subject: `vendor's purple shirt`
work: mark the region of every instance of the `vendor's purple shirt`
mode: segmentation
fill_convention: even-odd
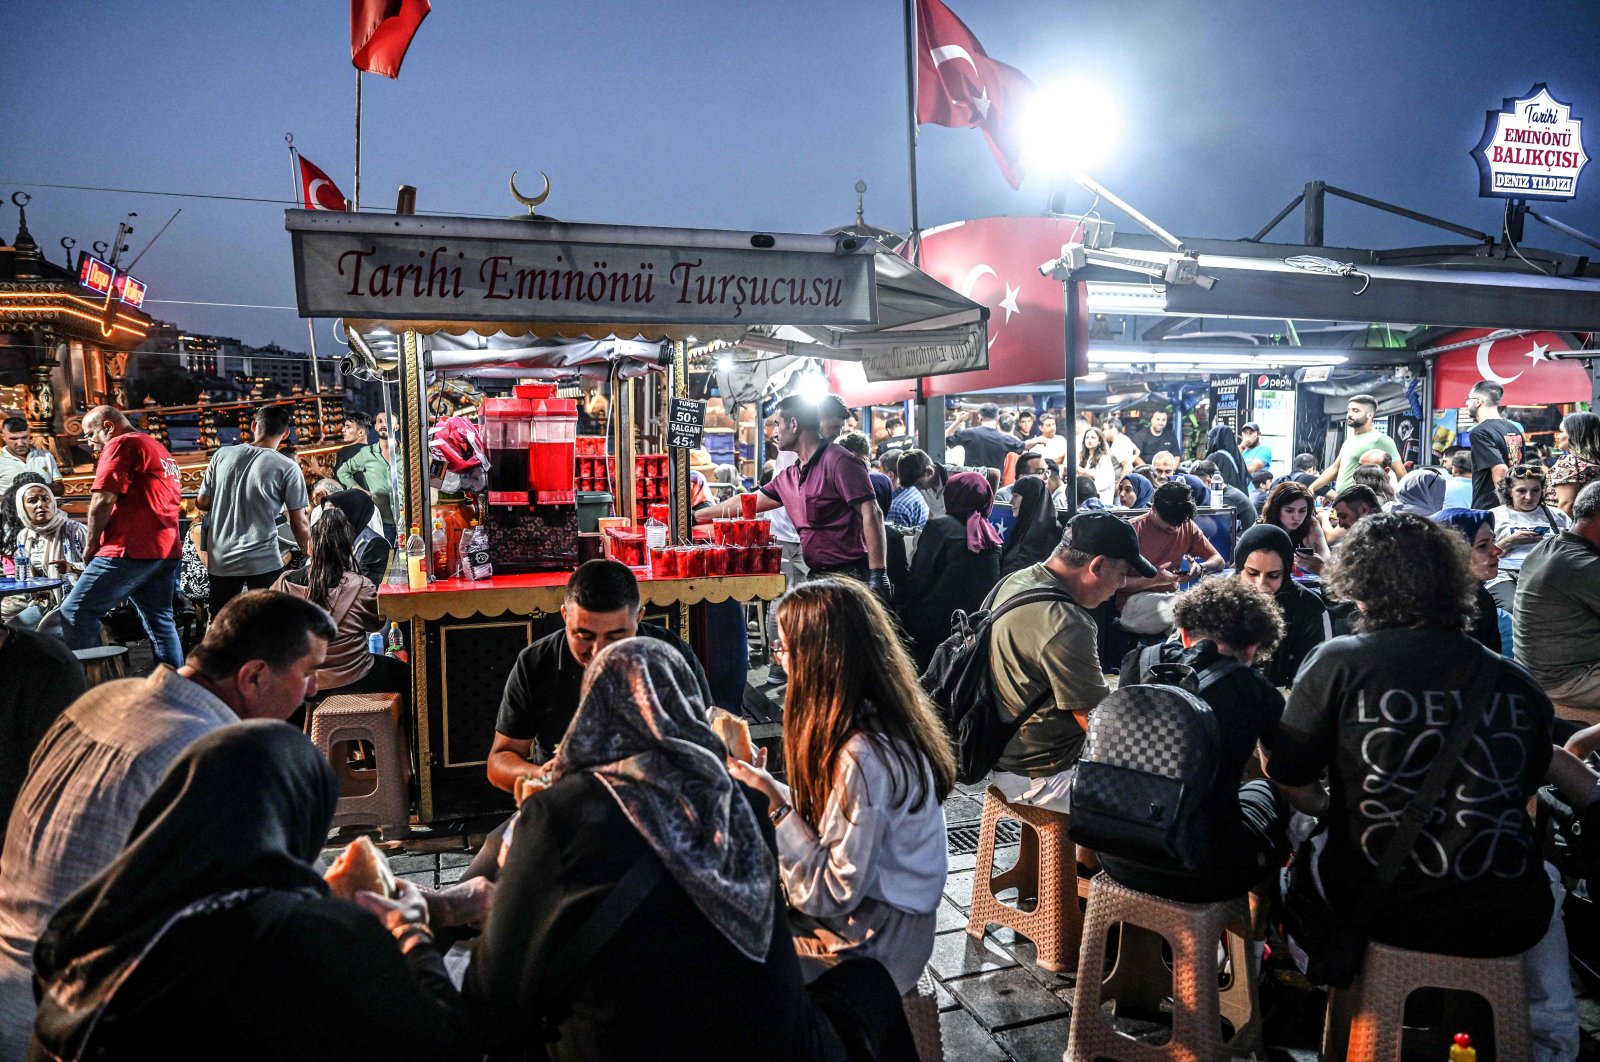
[[[793,465],[780,472],[760,490],[783,505],[799,533],[803,558],[808,567],[834,568],[866,560],[861,517],[855,506],[875,498],[867,467],[842,447],[825,442],[806,463]]]

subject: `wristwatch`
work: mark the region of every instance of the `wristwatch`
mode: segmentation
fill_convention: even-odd
[[[769,814],[770,822],[776,827],[781,824],[784,820],[793,810],[792,804],[785,802]]]

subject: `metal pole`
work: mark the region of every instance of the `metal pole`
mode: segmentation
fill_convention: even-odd
[[[920,233],[916,150],[917,130],[917,69],[915,0],[905,0],[904,15],[906,56],[907,112],[907,137],[910,199],[910,232],[908,236],[911,246],[911,263],[920,267]]]
[[[1069,425],[1066,435],[1066,456],[1067,468],[1062,471],[1068,503],[1067,509],[1069,521],[1078,512],[1077,487],[1077,440],[1076,363],[1075,350],[1077,333],[1078,293],[1077,282],[1069,277],[1063,286],[1065,307],[1064,330],[1064,385],[1065,417]]]
[[[357,68],[356,75],[355,133],[355,146],[353,208],[356,212],[360,210],[362,143],[362,88],[361,71]]]
[[[314,321],[308,317],[307,322],[311,364],[311,376],[313,389],[316,394],[316,402],[319,430],[323,422],[322,415],[320,375],[317,360],[314,331]],[[295,201],[300,202],[302,193],[297,152],[294,144],[292,132],[285,135],[291,159],[291,182]]]

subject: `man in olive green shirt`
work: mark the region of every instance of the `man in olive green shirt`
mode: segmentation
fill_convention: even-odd
[[[1373,395],[1359,394],[1348,399],[1346,423],[1350,433],[1341,446],[1337,458],[1309,487],[1314,495],[1327,491],[1332,483],[1334,492],[1341,492],[1351,485],[1353,473],[1359,465],[1361,457],[1370,450],[1380,450],[1387,454],[1396,466],[1400,466],[1402,458],[1394,442],[1376,427],[1375,421],[1377,402]],[[1402,466],[1397,474],[1404,474]]]
[[[391,468],[383,454],[380,442],[368,442],[368,433],[373,427],[372,417],[358,411],[349,411],[345,416],[344,439],[347,445],[336,452],[335,476],[345,487],[362,489],[372,496],[387,538],[392,546],[397,545],[397,529],[392,501]]]
[[[1025,590],[1053,586],[1071,599],[1023,605],[999,617],[991,630],[990,660],[1000,712],[1012,720],[1038,704],[1005,748],[991,779],[1010,801],[1066,813],[1072,769],[1085,741],[1088,713],[1110,692],[1100,667],[1096,624],[1090,611],[1110,600],[1130,574],[1149,578],[1157,571],[1140,553],[1137,534],[1127,522],[1108,512],[1088,511],[1075,517],[1056,549],[1046,561],[1014,573],[1002,582],[994,595],[993,608]]]

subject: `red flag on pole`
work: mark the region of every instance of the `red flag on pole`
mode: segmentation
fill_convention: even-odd
[[[431,9],[428,0],[350,0],[352,64],[359,69],[395,79],[416,31]]]
[[[917,123],[981,129],[1007,182],[1015,189],[1021,184],[1019,116],[1035,90],[1032,82],[1017,69],[989,58],[965,24],[938,0],[917,0]]]
[[[346,207],[345,198],[331,179],[320,169],[302,156],[297,156],[298,160],[302,194],[302,200],[306,209],[344,211]]]

